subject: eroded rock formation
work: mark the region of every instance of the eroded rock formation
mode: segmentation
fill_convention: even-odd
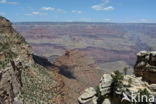
[[[99,82],[101,75],[105,72],[103,71],[98,69],[98,68],[94,60],[91,58],[84,56],[83,52],[82,52],[78,50],[67,50],[64,55],[61,56],[57,58],[53,64],[55,65],[55,68],[59,70],[59,72],[61,75],[62,76],[65,87],[66,90],[64,91],[66,94],[65,98],[65,102],[68,104],[78,104],[77,99],[80,94],[83,91],[88,87],[90,86],[95,87]]]
[[[123,84],[121,88],[116,88],[118,89],[114,90],[113,89],[114,86],[112,85],[113,81],[113,77],[112,77],[114,73],[110,74],[104,74],[102,77],[98,86],[99,89],[90,88],[86,89],[82,95],[78,98],[79,103],[82,104],[129,104],[133,103],[131,101],[132,97],[131,94],[139,94],[137,93],[141,90],[145,90],[146,89],[151,95],[156,96],[156,89],[155,91],[156,84],[150,85],[146,82],[142,81],[142,79],[141,77],[137,77],[133,75],[125,75],[122,81],[122,85]],[[122,98],[126,95],[130,100],[130,101],[125,99],[123,100]],[[94,91],[96,90],[96,94]]]
[[[152,96],[153,100],[151,104],[155,104],[156,102],[156,52],[154,51],[151,52],[147,51],[142,51],[137,54],[137,61],[135,66],[134,67],[134,74],[136,75],[124,75],[124,76],[118,72],[118,77],[114,77],[115,73],[109,74],[105,74],[103,75],[97,88],[95,89],[92,88],[92,90],[88,89],[78,98],[79,103],[82,104],[130,104],[132,103],[131,99],[133,99],[132,93],[133,94],[137,94],[135,95],[139,96],[141,95],[136,95],[142,93],[147,94],[147,96]],[[94,90],[96,90],[96,93],[90,93]],[[129,99],[122,99],[126,96]],[[139,104],[143,104],[145,102],[143,102]],[[120,80],[117,82],[116,82],[117,80],[116,79]],[[90,96],[86,95],[89,94],[90,94]]]
[[[142,78],[150,83],[156,83],[156,77],[155,79],[156,75],[156,53],[155,51],[151,52],[146,51],[142,51],[138,53],[137,56],[137,60],[136,64],[134,68],[134,72],[136,76],[144,77]]]

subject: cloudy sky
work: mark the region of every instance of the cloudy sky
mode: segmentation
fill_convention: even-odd
[[[137,22],[148,23],[148,22],[152,23],[156,23],[156,12],[155,14],[156,8],[156,0],[0,0],[0,15],[1,15],[8,18],[9,19],[14,22],[31,21],[77,21],[98,22],[124,22],[122,23],[129,22]]]

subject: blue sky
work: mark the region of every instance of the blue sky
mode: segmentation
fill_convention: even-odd
[[[77,21],[98,22],[124,22],[122,23],[129,22],[135,23],[138,22],[146,23],[149,22],[156,23],[156,12],[155,14],[156,8],[156,0],[0,0],[0,15],[1,15],[9,19],[13,22],[32,21]]]

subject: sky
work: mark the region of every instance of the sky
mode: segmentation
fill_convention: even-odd
[[[156,0],[0,0],[0,15],[5,17],[12,21],[13,22],[24,22],[28,21],[33,22],[40,21],[61,22],[71,22],[75,21],[80,22],[78,21],[85,22],[107,22],[128,23],[156,23],[156,12],[155,14],[156,8]]]

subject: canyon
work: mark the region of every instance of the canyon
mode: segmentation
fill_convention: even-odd
[[[114,74],[113,71],[118,69],[118,70],[122,71],[124,67],[128,67],[128,74],[133,72],[132,68],[135,63],[134,70],[134,75],[127,75],[123,76],[124,80],[122,81],[124,88],[115,90],[114,93],[122,95],[121,92],[126,91],[125,93],[131,92],[132,90],[137,91],[141,88],[145,88],[153,94],[155,95],[155,52],[150,50],[155,49],[155,24],[128,24],[94,23],[14,23],[13,27],[11,22],[3,17],[0,17],[0,104],[40,104],[38,103],[47,104],[80,104],[78,103],[87,104],[92,104],[96,103],[101,95],[103,100],[107,102],[111,100],[114,104],[114,99],[118,101],[121,99],[108,96],[111,92]],[[149,51],[142,51],[137,54],[138,50],[145,49]],[[127,83],[131,78],[132,82],[132,86]],[[100,94],[98,94],[95,88],[99,87]],[[106,94],[108,99],[103,98]],[[148,77],[152,75],[152,78]],[[84,89],[86,93],[83,93]],[[151,39],[149,43],[149,39]]]
[[[56,59],[53,63],[49,62],[45,57],[38,56],[33,54],[31,46],[26,42],[22,35],[17,32],[12,26],[11,22],[3,17],[0,17],[0,74],[0,104],[40,104],[38,103],[47,104],[78,104],[77,98],[82,92],[86,88],[98,84],[100,77],[105,71],[99,69],[93,59],[86,56],[79,50],[68,50],[63,54]]]
[[[155,37],[156,31],[156,24],[152,23],[147,24],[137,23],[102,23],[68,22],[22,22],[20,23],[14,23],[13,25],[16,30],[23,35],[27,42],[32,46],[33,52],[34,54],[48,58],[48,60],[52,62],[58,57],[63,54],[67,49],[71,50],[75,50],[76,49],[82,51],[86,57],[87,56],[92,57],[100,68],[101,69],[109,73],[117,69],[121,71],[125,67],[129,67],[129,73],[133,73],[133,66],[135,65],[136,59],[136,54],[141,50],[146,50],[150,47],[151,47],[156,50],[156,35]]]

